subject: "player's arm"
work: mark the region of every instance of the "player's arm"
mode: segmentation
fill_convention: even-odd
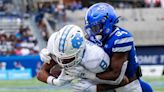
[[[96,85],[97,87],[97,92],[100,92],[104,90],[109,90],[117,88],[125,85],[129,83],[129,79],[125,76],[125,73],[127,65],[128,52],[124,52],[126,53],[114,53],[111,59],[109,68],[105,72],[99,73],[96,74],[97,79],[96,77],[96,79],[102,84],[98,84]],[[106,84],[103,84],[104,83]]]
[[[51,76],[50,71],[51,68],[55,65],[57,64],[52,60],[51,59],[50,64],[46,63],[43,64],[41,68],[37,74],[37,79],[45,83],[47,83],[48,76],[49,78]]]
[[[124,79],[127,66],[128,62],[127,59],[128,55],[128,51],[127,53],[114,53],[113,58],[112,56],[111,61],[107,60],[110,62],[110,65],[106,71],[100,73],[94,74],[96,73],[91,72],[88,70],[84,68],[76,68],[76,67],[70,70],[67,70],[67,74],[74,76],[78,76],[82,78],[85,78],[90,79],[97,82],[97,83],[102,84],[118,85],[120,84],[123,79]],[[105,58],[104,59],[106,62]]]
[[[127,60],[128,52],[124,53],[114,53],[113,57],[111,59],[109,68],[104,72],[100,73],[98,73],[96,74],[96,78],[94,78],[102,84],[95,85],[97,86],[97,92],[101,92],[103,90],[109,90],[117,88],[125,85],[129,83],[129,79],[125,76],[125,73],[127,65]]]
[[[111,90],[125,85],[129,83],[129,79],[125,76],[124,77],[121,82],[121,83],[117,85],[103,84],[97,84],[96,86],[97,92],[101,92],[107,90]]]
[[[102,66],[102,64],[99,64],[101,65],[96,67],[100,67],[100,66],[105,69],[106,69],[105,72],[98,73],[96,74],[91,72],[86,69],[82,69],[80,70],[79,68],[75,68],[67,71],[67,74],[74,76],[75,74],[75,76],[79,76],[80,74],[80,77],[90,79],[99,83],[100,84],[104,84],[119,85],[121,82],[125,74],[126,69],[128,61],[127,60],[128,52],[124,53],[114,53],[114,54],[110,61],[109,61],[107,53],[106,55],[105,53],[102,59],[100,59],[100,61],[102,60],[110,63],[110,66],[106,68],[107,64],[106,66],[104,62]]]
[[[50,74],[50,70],[53,66],[57,64],[58,63],[54,63],[56,62],[52,60],[51,61],[48,65],[48,63],[44,63],[43,65],[37,74],[37,79],[45,83],[56,86],[61,86],[65,84],[70,82],[70,81],[74,79],[74,78],[69,76],[65,74],[64,70],[62,70],[59,76],[57,77],[59,78],[56,78]]]
[[[128,52],[124,52],[126,53],[114,53],[112,57],[110,62],[110,66],[109,69],[104,72],[100,73],[98,73],[96,74],[96,78],[100,83],[104,83],[105,81],[105,79],[108,84],[112,84],[116,85],[120,84],[122,80],[124,77],[124,76],[127,66],[128,61],[127,60],[128,56]]]
[[[114,42],[114,44],[112,48],[112,56],[109,58],[111,58],[110,61],[110,65],[109,69],[102,73],[96,74],[96,78],[100,79],[101,82],[101,79],[108,80],[109,80],[108,83],[111,83],[115,85],[121,84],[120,83],[122,80],[125,74],[127,68],[128,62],[129,52],[132,48],[133,50],[133,37],[131,37],[131,35],[127,33],[125,33],[123,34],[118,36],[118,40],[117,38]]]

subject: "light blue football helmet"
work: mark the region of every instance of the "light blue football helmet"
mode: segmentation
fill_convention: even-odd
[[[99,44],[97,45],[102,45],[102,41],[108,37],[113,30],[113,26],[117,23],[118,23],[118,18],[114,9],[112,6],[106,3],[98,3],[93,5],[88,9],[88,10],[85,16],[85,25],[86,23],[85,30],[86,34],[87,32],[88,38],[89,40],[93,42]],[[97,35],[101,35],[101,38],[98,38],[96,37]]]

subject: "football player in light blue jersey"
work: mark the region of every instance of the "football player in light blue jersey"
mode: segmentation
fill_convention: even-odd
[[[109,70],[102,73],[98,74],[95,75],[101,79],[111,80],[115,80],[118,85],[120,81],[116,81],[122,78],[121,77],[121,76],[126,75],[128,78],[130,82],[126,85],[115,89],[116,91],[117,92],[153,92],[152,89],[148,83],[143,82],[140,78],[142,74],[141,73],[140,65],[138,64],[136,56],[136,52],[133,38],[130,32],[115,25],[119,22],[119,17],[117,16],[115,11],[113,7],[110,5],[106,3],[99,3],[92,5],[88,10],[85,16],[86,30],[85,30],[87,34],[89,40],[95,43],[104,49],[105,52],[109,55],[111,64]],[[106,86],[99,84],[101,85],[97,85],[99,88],[110,89],[110,86]],[[126,63],[127,61],[127,65]]]
[[[43,65],[37,74],[37,78],[41,81],[48,84],[55,86],[61,86],[70,83],[72,83],[73,88],[73,92],[103,92],[97,88],[95,84],[108,84],[108,86],[116,88],[116,87],[120,87],[122,85],[126,85],[129,81],[125,75],[122,80],[116,80],[121,82],[118,85],[116,81],[108,80],[103,80],[96,77],[96,73],[100,73],[106,71],[110,65],[110,57],[104,51],[104,50],[95,44],[85,39],[84,34],[81,28],[75,25],[66,25],[61,29],[57,32],[54,32],[50,37],[47,43],[47,47],[42,49],[40,53],[40,57],[41,59],[44,63]],[[56,65],[60,66],[61,68],[62,69],[60,74],[58,76],[58,72],[53,72],[51,71],[55,70],[60,72],[60,70],[56,69],[50,70],[55,66],[56,68]],[[56,76],[51,75],[50,71],[55,74]],[[110,90],[110,92],[113,92],[113,90]],[[123,68],[126,69],[126,68],[127,67]]]

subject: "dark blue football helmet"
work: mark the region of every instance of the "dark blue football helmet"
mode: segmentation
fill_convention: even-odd
[[[113,26],[117,23],[118,23],[118,19],[119,17],[117,16],[115,11],[113,7],[110,5],[106,3],[99,3],[92,5],[88,10],[85,16],[85,25],[86,23],[85,30],[86,32],[90,41],[97,43],[98,45],[102,45],[102,41],[107,37],[108,37],[113,30]],[[100,35],[101,35],[101,38],[98,38],[95,36]]]

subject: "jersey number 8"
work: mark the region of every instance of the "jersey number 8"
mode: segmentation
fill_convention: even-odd
[[[106,62],[103,60],[102,60],[100,64],[100,67],[104,70],[106,70],[108,66]]]

